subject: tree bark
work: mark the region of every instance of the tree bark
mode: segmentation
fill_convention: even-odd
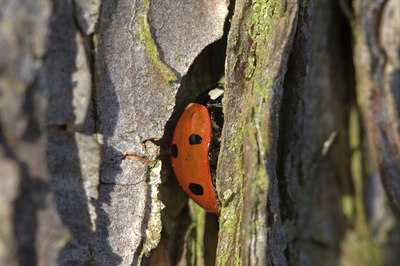
[[[237,1],[87,0],[0,1],[0,170],[3,184],[0,188],[0,265],[288,265],[394,265],[399,264],[400,164],[400,54],[400,6],[397,0],[301,0]],[[169,147],[174,125],[187,104],[202,92],[221,80],[225,82],[223,104],[224,120],[216,183],[221,209],[220,217],[206,212],[189,200],[177,183],[169,162]]]

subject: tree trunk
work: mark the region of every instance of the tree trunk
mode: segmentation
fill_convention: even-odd
[[[3,184],[0,188],[0,265],[273,265],[399,265],[400,163],[400,4],[395,0],[323,0],[215,1],[49,0],[30,1],[0,0],[0,168]],[[174,126],[185,107],[202,92],[221,80],[226,84],[223,101],[224,123],[216,180],[217,195],[221,203],[221,216],[207,213],[188,199],[175,180],[169,159],[169,147]]]

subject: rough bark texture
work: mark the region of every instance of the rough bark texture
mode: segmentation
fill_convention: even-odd
[[[371,146],[375,160],[390,202],[395,212],[400,216],[400,164],[399,99],[400,83],[399,76],[400,60],[398,51],[400,46],[399,39],[400,30],[399,3],[395,1],[355,1],[355,20],[354,31],[358,33],[356,40],[355,57],[355,63],[357,71],[357,80],[361,81],[357,85],[357,90],[364,120],[366,125],[367,136],[370,140]]]
[[[95,1],[45,0],[41,1],[2,1],[0,21],[1,53],[1,168],[6,185],[2,186],[1,201],[4,207],[1,211],[2,220],[0,258],[0,265],[33,264],[48,265],[93,264],[98,265],[139,264],[160,241],[162,225],[161,216],[162,202],[158,199],[159,193],[161,161],[157,159],[159,148],[154,142],[163,138],[165,126],[174,108],[176,91],[193,61],[206,46],[222,37],[225,21],[228,11],[226,1],[203,1],[200,6],[196,1],[175,1],[166,3],[162,1]]]
[[[276,167],[277,159],[277,145],[279,129],[277,117],[282,96],[283,79],[287,69],[287,62],[297,22],[297,12],[298,6],[295,1],[284,4],[277,2],[259,2],[237,1],[235,8],[228,40],[226,71],[227,91],[224,98],[225,120],[219,167],[218,193],[223,206],[228,205],[222,210],[220,222],[219,246],[217,251],[220,264],[233,264],[241,261],[245,264],[282,264],[286,232],[281,230],[281,216],[279,208],[278,188]],[[274,226],[267,228],[267,219],[273,219]],[[274,243],[267,243],[278,238],[284,240]],[[267,258],[266,250],[275,255]],[[266,235],[269,229],[273,238]],[[267,197],[271,199],[267,208]],[[269,186],[271,195],[267,194]]]
[[[145,0],[0,0],[0,174],[0,265],[266,265],[399,265],[400,231],[393,212],[400,218],[400,5],[398,0],[236,0],[229,3],[224,0],[181,1]],[[185,106],[201,92],[220,80],[225,75],[224,124],[217,174],[217,192],[222,205],[220,218],[205,212],[187,199],[175,180],[169,164],[168,149],[173,127]]]
[[[235,263],[281,265],[289,264],[320,265],[354,264],[373,265],[399,262],[394,252],[399,243],[388,239],[390,234],[398,235],[397,225],[388,225],[394,221],[382,200],[383,195],[371,162],[376,162],[391,203],[396,206],[399,194],[396,189],[399,175],[396,170],[400,164],[398,144],[398,120],[395,96],[399,88],[392,71],[387,79],[383,73],[372,73],[369,64],[377,64],[376,59],[357,64],[357,61],[374,56],[374,41],[361,42],[366,37],[389,32],[385,38],[392,50],[398,47],[394,9],[389,2],[385,8],[386,16],[378,12],[385,1],[319,1],[236,1],[227,47],[225,110],[224,138],[219,163],[218,191],[224,207],[221,214],[217,262],[230,265]],[[381,89],[380,102],[387,94],[388,100],[377,105],[366,89],[374,83],[371,72],[378,82],[388,81],[391,89]],[[356,102],[356,93],[359,98],[367,97],[367,108]],[[390,30],[373,27],[374,23],[384,23]],[[375,144],[377,131],[380,145]],[[366,150],[369,143],[375,146]],[[352,46],[355,41],[354,57]],[[360,120],[360,112],[365,120]],[[360,33],[359,26],[365,31]]]

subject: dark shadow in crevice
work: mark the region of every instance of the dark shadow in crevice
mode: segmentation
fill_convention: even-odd
[[[203,91],[211,87],[213,83],[209,66],[211,58],[211,51],[213,44],[211,44],[197,57],[189,70],[187,75],[182,78],[182,82],[176,97],[176,105],[172,115],[166,125],[163,138],[157,143],[161,148],[161,154],[159,158],[162,162],[162,166],[161,175],[163,183],[160,189],[160,197],[165,206],[162,212],[162,220],[163,228],[161,241],[157,249],[151,253],[151,261],[159,261],[163,255],[161,249],[168,249],[168,255],[172,265],[176,265],[182,257],[182,253],[184,249],[185,238],[188,228],[192,222],[189,214],[189,210],[187,204],[187,196],[177,182],[170,163],[169,148],[174,128],[178,120],[180,115],[189,103],[193,101]]]
[[[341,10],[337,2],[333,2],[313,12],[324,12],[323,8],[327,8],[331,14],[330,19],[325,26],[329,29],[325,35],[321,34],[318,38],[326,38],[325,42],[308,35],[310,31],[305,30],[308,23],[300,15],[294,42],[288,62],[288,67],[283,86],[284,90],[279,115],[279,140],[277,152],[277,171],[280,203],[279,207],[282,217],[282,223],[288,222],[295,227],[300,226],[296,223],[307,223],[304,213],[313,209],[307,203],[317,204],[309,193],[321,193],[321,189],[325,189],[328,183],[326,178],[322,178],[323,172],[319,175],[320,168],[329,173],[328,166],[334,170],[332,183],[337,183],[338,188],[333,188],[344,194],[353,195],[354,191],[350,178],[350,149],[346,146],[348,126],[348,119],[351,107],[356,105],[355,79],[352,48],[353,44],[350,24]],[[318,151],[312,151],[313,147],[304,146],[314,141],[311,136],[303,132],[308,130],[305,126],[310,123],[308,119],[322,120],[322,115],[316,112],[313,117],[305,116],[305,109],[316,108],[316,106],[305,106],[305,91],[310,90],[309,86],[313,86],[316,78],[314,73],[319,73],[312,59],[314,55],[309,51],[313,44],[309,42],[318,42],[318,47],[326,53],[329,85],[318,89],[324,90],[331,89],[330,93],[336,95],[331,100],[330,110],[336,117],[334,128],[342,129],[338,137],[342,140],[340,148],[343,158],[329,158],[330,155],[323,155]],[[316,240],[305,239],[300,230],[289,243],[284,255],[290,264],[298,260],[300,241],[313,245]],[[343,239],[346,223],[340,213],[334,218],[336,219],[334,229],[336,239],[318,244],[321,249],[329,246],[330,250],[338,249],[339,243]],[[342,207],[334,201],[330,207],[333,213]],[[313,153],[314,158],[305,159],[307,153]],[[336,142],[332,147],[332,152],[340,146]],[[312,163],[312,169],[308,169],[309,165],[305,166],[304,163]],[[318,100],[318,98],[309,101],[308,103]]]
[[[27,117],[27,126],[23,135],[22,138],[24,141],[33,142],[41,137],[42,132],[41,131],[40,124],[37,117],[36,118],[35,105],[35,91],[38,90],[37,85],[38,85],[37,78],[27,89],[25,96],[25,100],[22,108]]]
[[[282,221],[295,219],[295,199],[292,199],[286,188],[288,184],[286,179],[285,164],[288,160],[287,158],[294,149],[298,149],[297,145],[291,143],[295,139],[299,139],[302,134],[301,129],[302,120],[298,112],[301,108],[301,87],[301,83],[298,82],[300,78],[305,76],[306,62],[305,58],[299,58],[299,52],[305,50],[306,43],[304,39],[305,37],[300,33],[296,33],[294,39],[292,51],[288,59],[288,69],[286,73],[283,88],[284,92],[282,96],[281,103],[282,108],[279,113],[279,134],[277,154],[277,165],[276,169],[279,179],[280,205]],[[300,171],[297,176],[302,177]],[[301,169],[301,164],[297,166]],[[300,179],[300,186],[302,180]]]
[[[165,127],[163,138],[157,143],[161,148],[161,153],[159,158],[162,162],[162,168],[161,175],[163,183],[161,187],[161,200],[166,206],[162,213],[162,222],[163,226],[161,242],[156,249],[151,252],[151,262],[156,262],[165,257],[166,252],[172,265],[176,265],[182,257],[182,253],[184,249],[185,239],[188,228],[192,222],[188,212],[187,201],[187,196],[177,182],[170,163],[169,149],[174,129],[177,122],[181,114],[189,103],[193,101],[203,92],[216,85],[224,75],[224,70],[227,42],[227,37],[230,25],[229,21],[233,12],[234,3],[230,3],[230,11],[224,26],[224,34],[221,39],[209,45],[196,57],[187,74],[182,79],[181,85],[178,90],[176,97],[176,104],[173,112]],[[206,261],[209,262],[215,261],[218,232],[218,218],[215,214],[207,213],[206,220],[205,243]]]
[[[216,252],[217,248],[218,238],[219,225],[218,216],[212,213],[207,213],[206,216],[205,224],[204,245],[204,261],[205,265],[216,265]]]

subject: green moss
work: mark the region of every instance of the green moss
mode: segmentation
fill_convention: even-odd
[[[141,26],[139,30],[139,37],[142,44],[144,45],[154,64],[160,72],[164,79],[166,87],[170,87],[170,83],[177,80],[177,77],[174,72],[165,65],[158,57],[158,51],[156,46],[153,42],[152,35],[151,37],[150,27],[147,21],[147,15],[143,15],[143,20]],[[147,14],[149,9],[149,1],[147,0],[144,2],[145,8],[145,14]]]
[[[266,44],[271,38],[271,34],[272,30],[278,21],[279,16],[281,15],[282,1],[271,1],[259,0],[252,3],[251,15],[248,23],[247,24],[246,33],[250,38],[253,43],[252,44],[250,54],[243,55],[246,57],[244,61],[248,63],[245,72],[245,76],[248,80],[252,77],[256,69],[256,62],[257,58],[266,59]]]
[[[147,21],[147,16],[144,14],[143,19],[138,32],[140,41],[145,47],[146,50],[152,60],[154,65],[159,71],[159,72],[163,78],[166,87],[172,90],[171,83],[178,79],[174,72],[165,64],[160,60],[157,47],[154,43],[151,34],[149,25]],[[160,106],[165,109],[168,114],[172,105],[173,107],[175,102],[175,97],[168,97],[168,94],[165,102],[167,104]],[[149,7],[149,2],[148,0],[144,2],[145,9],[144,13],[147,14]]]
[[[269,98],[269,94],[268,89],[273,85],[273,81],[269,79],[268,79],[261,73],[260,72],[257,76],[257,78],[253,81],[252,86],[254,92],[261,96],[264,101],[267,101]]]
[[[247,79],[253,77],[253,90],[261,96],[264,100],[268,100],[268,88],[273,84],[273,80],[270,80],[265,74],[265,69],[268,68],[267,62],[269,49],[270,45],[268,45],[274,37],[275,32],[274,29],[280,21],[280,20],[285,19],[285,12],[283,12],[283,2],[278,0],[257,0],[252,3],[252,7],[249,21],[247,24],[246,32],[252,42],[249,53],[245,55],[244,61],[248,63],[245,71],[245,75]],[[256,64],[261,64],[261,66],[257,68]],[[258,63],[258,58],[260,62]]]
[[[252,7],[250,19],[247,29],[247,34],[251,37],[253,41],[262,41],[262,43],[266,42],[270,37],[272,30],[277,22],[279,18],[284,18],[282,10],[283,5],[283,1],[277,0],[257,0],[252,3]]]
[[[246,193],[253,205],[245,207],[254,209],[254,213],[260,209],[265,208],[266,200],[258,200],[260,192],[268,196],[269,183],[268,174],[266,170],[266,157],[270,149],[269,136],[270,128],[270,115],[268,111],[271,107],[271,94],[275,80],[268,75],[268,62],[271,45],[275,27],[281,19],[285,19],[283,8],[283,2],[279,0],[272,0],[266,1],[257,0],[250,2],[236,2],[235,10],[239,10],[238,15],[233,15],[231,31],[228,38],[227,65],[227,73],[234,70],[237,65],[245,65],[244,75],[246,79],[246,83],[243,89],[249,92],[247,106],[241,116],[240,121],[234,130],[234,135],[230,137],[228,145],[230,155],[234,161],[235,174],[231,189],[239,193],[221,210],[220,225],[220,238],[224,243],[224,250],[220,250],[218,257],[218,265],[226,265],[230,263],[238,265],[242,264],[241,253],[241,246],[243,241],[255,236],[251,234],[265,225],[265,220],[253,222],[250,226],[250,232],[245,233],[249,235],[241,235],[242,212],[244,196],[244,175],[252,180],[246,181]],[[250,145],[246,160],[254,167],[249,167],[250,172],[245,173],[243,155],[243,144]],[[245,38],[243,31],[250,39],[243,42],[237,38]],[[234,60],[230,60],[230,53],[235,53]],[[246,45],[250,42],[250,47]]]
[[[344,195],[342,199],[343,212],[348,219],[353,225],[353,230],[349,230],[345,237],[341,248],[345,251],[341,257],[341,265],[352,265],[356,264],[363,265],[382,265],[382,249],[381,244],[377,241],[372,241],[373,237],[367,223],[363,202],[362,165],[362,155],[361,144],[359,138],[359,121],[356,108],[353,108],[350,114],[349,125],[349,142],[352,150],[351,163],[351,172],[355,190],[355,197]]]
[[[204,209],[197,205],[197,204],[193,203],[192,205],[194,212],[195,215],[194,220],[196,230],[195,251],[196,259],[195,259],[198,265],[200,265],[204,264],[204,246],[205,220],[205,216],[206,214]]]
[[[250,79],[252,76],[256,68],[255,61],[256,63],[256,60],[255,56],[249,56],[247,60],[247,67],[245,71],[245,77],[248,79]]]

